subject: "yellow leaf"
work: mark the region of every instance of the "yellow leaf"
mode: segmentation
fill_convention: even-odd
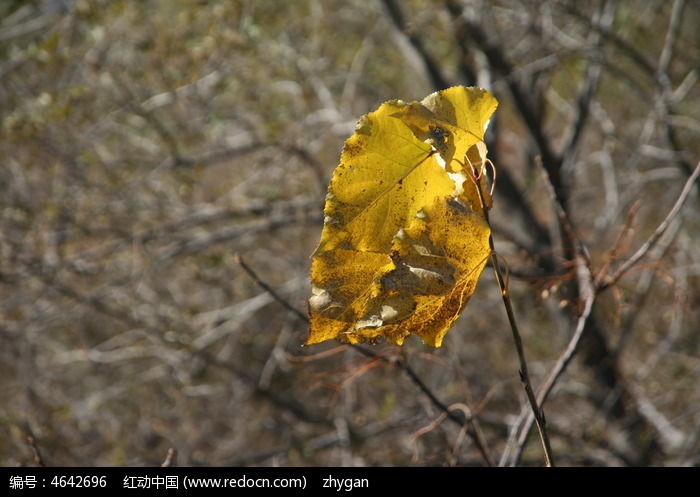
[[[334,338],[351,343],[373,341],[382,336],[400,346],[409,334],[416,334],[427,344],[437,347],[472,295],[489,254],[489,227],[485,220],[481,198],[489,205],[490,199],[482,178],[487,154],[483,136],[488,120],[497,107],[497,100],[484,89],[458,86],[431,94],[420,102],[389,101],[360,119],[353,135],[347,140],[329,186],[324,212],[325,218],[320,243],[313,256],[311,272],[312,292],[309,304],[311,322],[307,345]]]

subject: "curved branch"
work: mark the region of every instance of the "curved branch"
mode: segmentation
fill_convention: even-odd
[[[679,213],[692,190],[693,186],[700,175],[700,163],[699,161],[693,172],[686,182],[676,202],[667,215],[651,235],[634,254],[621,265],[612,275],[605,278],[605,281],[596,281],[597,292],[601,292],[613,285],[628,271],[638,263],[655,245]]]

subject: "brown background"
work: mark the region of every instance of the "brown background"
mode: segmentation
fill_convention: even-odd
[[[36,448],[47,465],[159,465],[174,447],[179,465],[439,465],[542,464],[542,451],[533,432],[520,459],[509,435],[525,405],[511,333],[491,270],[487,268],[466,311],[437,351],[411,338],[403,348],[382,344],[369,348],[378,358],[332,343],[303,348],[306,321],[271,298],[239,265],[235,254],[294,308],[306,313],[309,256],[320,237],[324,188],[357,118],[389,98],[416,99],[454,83],[489,87],[501,101],[488,140],[499,175],[491,216],[497,248],[510,267],[510,287],[535,389],[540,386],[571,338],[584,303],[574,262],[577,239],[588,249],[592,275],[612,274],[649,238],[670,211],[700,157],[700,10],[696,2],[594,1],[225,1],[56,1],[0,2],[0,465],[36,465]],[[564,465],[679,465],[700,463],[699,218],[697,186],[664,235],[633,268],[596,294],[579,349],[544,406],[556,463]],[[478,420],[467,429],[450,420],[406,372],[406,364],[439,401]],[[550,183],[573,228],[560,229]],[[486,459],[466,433],[475,429],[485,444]]]

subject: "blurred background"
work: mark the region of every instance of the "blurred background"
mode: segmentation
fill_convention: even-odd
[[[570,342],[583,307],[572,246],[579,241],[588,249],[590,272],[601,281],[580,344],[544,407],[557,465],[692,465],[700,463],[700,205],[696,186],[661,238],[621,278],[608,279],[654,232],[672,208],[700,158],[700,4],[688,1],[382,0],[214,1],[0,0],[0,465],[160,465],[172,447],[178,465],[344,466],[357,465],[543,465],[536,429],[517,440],[527,408],[511,333],[492,270],[486,267],[472,301],[437,351],[411,337],[402,349],[386,343],[366,347],[370,355],[335,342],[305,347],[309,258],[320,236],[325,188],[357,119],[390,98],[413,100],[454,84],[482,85],[501,101],[487,140],[499,173],[491,216],[497,249],[510,268],[510,288],[535,390],[541,385]],[[567,214],[568,224],[557,218],[557,205]]]

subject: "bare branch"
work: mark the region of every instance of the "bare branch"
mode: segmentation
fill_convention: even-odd
[[[510,326],[520,366],[519,372],[521,380],[537,426],[544,453],[544,462],[547,467],[552,467],[554,464],[550,440],[547,431],[544,413],[535,398],[531,384],[522,340],[514,314],[509,293],[508,283],[501,271],[498,257],[496,252],[492,234],[489,234],[489,244],[491,252],[491,262],[500,291]],[[487,224],[489,224],[489,215],[479,182],[477,181],[477,190],[481,203],[483,215]]]
[[[613,285],[642,259],[664,234],[671,223],[680,212],[693,188],[697,179],[700,174],[700,163],[699,161],[693,172],[686,182],[678,198],[666,217],[649,237],[636,252],[621,265],[612,275],[605,277],[603,281],[595,281],[597,292],[601,292]]]
[[[492,465],[491,460],[480,437],[474,428],[472,420],[459,415],[440,400],[413,369],[409,365],[405,360],[400,360],[389,358],[381,354],[378,354],[365,347],[355,344],[350,344],[351,347],[366,356],[392,365],[405,372],[414,384],[426,395],[433,405],[434,405],[450,419],[459,425],[467,428],[467,433],[475,444],[485,462],[488,466]],[[302,313],[280,296],[249,267],[245,264],[240,256],[237,255],[237,261],[246,272],[259,286],[269,293],[279,302],[305,322],[309,321],[308,317]]]
[[[601,62],[594,59],[592,64],[588,67],[584,84],[577,102],[577,109],[576,118],[570,127],[568,131],[564,133],[565,137],[561,155],[565,161],[570,161],[581,137],[591,111],[591,105],[602,71]],[[605,29],[612,25],[614,18],[615,2],[603,2],[596,17],[592,22],[601,26]],[[588,43],[593,47],[599,47],[601,36],[599,32],[594,31],[589,38]]]
[[[259,219],[255,219],[244,224],[227,227],[192,239],[188,239],[176,242],[166,249],[159,258],[160,262],[205,250],[215,245],[235,239],[245,234],[264,232],[272,232],[279,229],[292,226],[298,226],[300,222],[306,221],[315,224],[321,221],[321,213],[310,214],[284,213]]]
[[[550,177],[550,181],[554,187],[558,199],[562,205],[566,205],[566,195],[562,188],[561,166],[562,160],[553,149],[551,143],[544,130],[544,124],[532,104],[533,99],[526,90],[514,76],[515,72],[513,64],[509,61],[501,46],[493,42],[487,32],[483,30],[477,19],[471,19],[461,3],[455,0],[448,0],[446,4],[454,23],[460,49],[465,53],[470,42],[475,44],[485,55],[494,71],[503,78],[512,96],[519,113],[538,148],[545,168]]]
[[[593,288],[591,274],[584,259],[577,258],[577,279],[583,303],[583,309],[578,318],[574,332],[569,342],[540,388],[537,395],[537,405],[543,406],[555,385],[577,352],[587,324],[595,299],[595,292]],[[531,411],[527,415],[520,427],[518,440],[514,448],[508,447],[501,460],[502,462],[507,461],[507,465],[516,465],[520,458],[533,423],[536,419]]]
[[[443,75],[441,69],[422,43],[421,38],[416,34],[407,32],[406,25],[399,3],[394,0],[382,0],[384,9],[400,37],[406,42],[400,44],[406,47],[410,47],[410,59],[417,61],[417,64],[424,69],[433,87],[437,89],[443,89],[452,85],[449,82]]]
[[[246,263],[245,263],[240,254],[235,254],[235,260],[248,275],[262,288],[267,292],[279,303],[289,310],[304,322],[309,322],[308,316],[300,311],[277,293],[272,287],[262,280],[252,268]]]
[[[40,467],[46,467],[45,463],[40,450],[38,446],[35,437],[29,433],[26,438],[27,442],[31,449],[33,454],[33,459],[35,464]]]
[[[658,66],[658,72],[660,77],[667,78],[668,69],[671,62],[682,19],[682,15],[685,5],[685,0],[675,0],[673,4],[669,23],[669,27],[666,31],[666,35],[663,48],[659,57]]]

